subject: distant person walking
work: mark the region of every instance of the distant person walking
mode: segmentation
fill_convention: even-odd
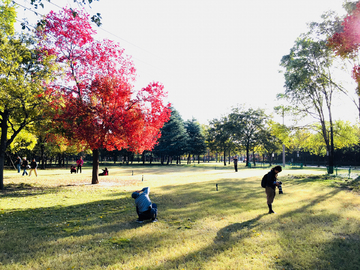
[[[136,222],[141,223],[145,220],[150,219],[154,222],[158,221],[157,220],[157,205],[154,203],[152,203],[149,197],[150,190],[149,186],[142,189],[143,190],[133,192],[132,194],[132,198],[135,199],[136,211],[138,215],[138,218]]]
[[[22,161],[20,157],[18,156],[15,162],[16,167],[18,171],[19,174],[21,171],[21,165]]]
[[[23,173],[22,176],[26,175],[24,174],[28,175],[27,170],[27,169],[29,165],[28,160],[27,162],[26,157],[24,157],[22,163],[22,165],[21,165],[23,169]]]
[[[80,174],[82,171],[82,167],[84,162],[82,158],[81,156],[76,162],[77,164],[77,173],[78,173],[80,169]]]
[[[236,155],[235,158],[233,160],[235,172],[239,171],[238,170],[238,159]]]
[[[34,157],[30,164],[30,169],[29,176],[30,178],[32,172],[33,170],[37,178],[37,169],[38,165]]]
[[[266,183],[265,192],[267,196],[267,202],[269,210],[269,212],[267,213],[271,214],[275,213],[272,208],[272,204],[274,200],[276,192],[275,193],[276,186],[279,186],[280,184],[281,183],[277,182],[277,175],[282,171],[282,167],[280,166],[275,166],[275,167],[271,169],[271,171],[267,174]]]

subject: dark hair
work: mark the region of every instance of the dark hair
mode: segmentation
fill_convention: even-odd
[[[282,167],[278,165],[278,166],[273,167],[272,170],[278,170],[276,171],[280,172],[282,171]]]

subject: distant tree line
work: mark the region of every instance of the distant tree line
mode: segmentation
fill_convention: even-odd
[[[243,105],[232,108],[230,113],[210,121],[208,125],[201,125],[194,119],[183,121],[179,113],[164,103],[166,94],[161,83],[152,83],[135,93],[132,82],[135,77],[135,70],[130,58],[123,56],[123,49],[111,41],[101,42],[94,40],[92,27],[88,17],[83,11],[76,11],[65,8],[57,14],[52,13],[42,20],[34,33],[16,33],[14,26],[16,19],[16,4],[9,0],[0,0],[0,142],[0,189],[3,189],[3,168],[11,166],[17,155],[29,158],[35,157],[40,163],[40,169],[50,165],[65,166],[81,155],[93,160],[93,183],[98,183],[98,159],[129,163],[135,160],[143,163],[156,161],[164,165],[205,161],[221,159],[225,165],[236,155],[243,156],[247,166],[260,161],[271,163],[278,162],[284,146],[287,161],[292,160],[322,164],[329,166],[329,173],[333,173],[333,167],[340,164],[359,165],[359,126],[345,121],[337,120],[333,112],[333,100],[340,95],[348,96],[360,112],[360,68],[358,64],[360,33],[357,22],[360,17],[360,1],[344,3],[348,14],[344,19],[331,12],[324,13],[320,22],[309,23],[308,32],[300,35],[288,53],[282,57],[280,64],[284,77],[284,92],[277,95],[280,104],[276,104],[274,111],[283,117],[292,120],[292,124],[278,123],[262,109],[247,108]],[[349,92],[336,77],[338,67],[347,70],[349,61],[352,66],[352,76],[357,86]],[[305,124],[301,120],[308,117],[316,120]],[[66,27],[75,32],[68,36],[72,39],[60,38],[69,34]],[[40,6],[44,1],[31,1]],[[63,42],[59,48],[57,40]]]

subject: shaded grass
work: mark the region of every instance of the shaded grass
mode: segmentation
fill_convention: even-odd
[[[0,269],[295,269],[357,269],[360,264],[360,228],[360,199],[358,195],[345,189],[338,183],[346,183],[340,178],[327,178],[322,170],[284,170],[280,177],[285,195],[276,195],[274,206],[277,215],[268,215],[264,191],[260,186],[260,178],[266,171],[262,169],[242,169],[236,174],[231,167],[219,169],[202,166],[136,166],[128,167],[110,168],[110,177],[100,179],[100,185],[89,185],[91,172],[86,167],[82,175],[71,175],[65,170],[40,171],[38,178],[22,178],[12,172],[6,172],[7,188],[0,196]],[[159,222],[139,224],[134,222],[136,218],[131,192],[144,186],[151,186],[150,198],[159,206]]]

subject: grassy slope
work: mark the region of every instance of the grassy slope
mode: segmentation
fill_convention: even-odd
[[[110,167],[110,176],[101,178],[99,185],[90,185],[91,170],[85,168],[82,174],[72,175],[66,170],[39,171],[39,177],[22,177],[14,172],[5,172],[8,191],[0,194],[0,269],[239,269],[359,269],[360,261],[360,197],[355,193],[339,188],[334,179],[324,180],[324,170],[284,170],[280,176],[285,194],[276,196],[274,206],[277,215],[268,215],[264,190],[260,186],[260,180],[266,169],[241,169],[236,174],[230,167],[210,166],[128,166]],[[159,206],[159,223],[135,224],[136,215],[131,192],[145,186],[151,186],[150,198]],[[305,174],[314,175],[310,177],[301,176]]]

